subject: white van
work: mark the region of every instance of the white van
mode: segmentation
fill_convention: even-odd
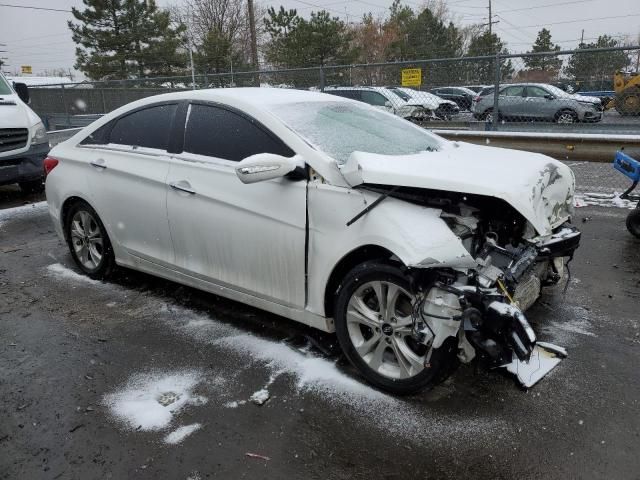
[[[45,127],[36,113],[28,106],[29,94],[26,84],[9,82],[0,72],[0,185],[18,183],[23,191],[28,193],[39,192],[44,189],[43,180],[44,173],[43,162],[49,150],[49,145]]]

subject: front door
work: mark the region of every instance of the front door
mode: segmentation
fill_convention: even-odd
[[[284,178],[245,185],[236,177],[235,168],[239,160],[258,153],[271,153],[293,157],[293,152],[276,137],[257,122],[236,111],[217,105],[193,102],[187,115],[183,152],[172,159],[168,179],[167,209],[175,254],[175,269],[185,273],[289,306],[303,308],[305,301],[306,184],[306,180],[293,180]]]

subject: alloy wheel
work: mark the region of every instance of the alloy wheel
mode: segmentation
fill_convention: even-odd
[[[91,213],[85,210],[78,210],[72,218],[70,233],[71,237],[71,241],[75,254],[82,265],[89,270],[95,270],[99,267],[104,255],[104,243],[101,231],[98,223]]]
[[[413,332],[412,307],[414,299],[412,295],[396,284],[385,281],[372,281],[363,284],[353,293],[348,303],[346,315],[347,331],[356,353],[374,372],[391,379],[404,379],[414,377],[424,370],[427,347],[414,341]]]

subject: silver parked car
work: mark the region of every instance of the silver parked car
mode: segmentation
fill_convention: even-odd
[[[602,120],[603,108],[599,98],[570,94],[552,85],[531,83],[507,85],[500,89],[499,100],[499,118],[521,120],[530,120],[553,121],[558,123],[569,124],[580,122],[597,122]],[[475,118],[490,121],[494,120],[494,93],[475,96],[471,109]]]

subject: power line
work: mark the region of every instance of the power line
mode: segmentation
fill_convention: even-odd
[[[57,9],[53,8],[41,7],[32,6],[16,5],[0,3],[0,6],[4,7],[17,8],[26,9],[37,10],[50,11],[57,12],[72,13],[71,10]]]
[[[635,14],[619,15],[616,16],[602,17],[583,19],[565,21],[557,22],[550,22],[545,24],[531,25],[509,28],[512,29],[531,28],[551,26],[554,25],[568,24],[575,23],[595,21],[614,19],[633,17],[639,17],[640,13]]]
[[[518,9],[503,10],[497,13],[506,13],[523,11],[530,10],[534,10],[551,7],[555,7],[574,4],[579,4],[596,1],[597,0],[576,0],[567,2],[541,5],[530,7],[516,8]]]

